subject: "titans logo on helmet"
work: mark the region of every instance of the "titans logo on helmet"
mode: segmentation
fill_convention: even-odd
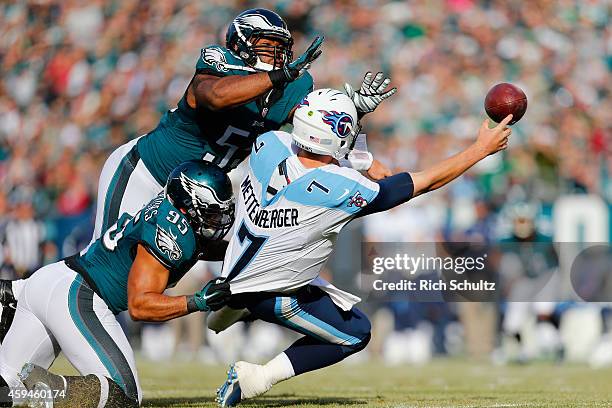
[[[309,106],[309,102],[306,96],[299,102],[299,104],[297,106],[298,108],[304,106]]]
[[[353,129],[353,122],[352,117],[348,114],[344,112],[331,111],[319,110],[323,115],[323,122],[329,125],[334,133],[341,138],[347,137]]]

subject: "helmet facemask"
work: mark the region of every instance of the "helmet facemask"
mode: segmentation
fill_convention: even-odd
[[[226,37],[226,46],[248,65],[258,71],[269,71],[280,68],[292,60],[292,52],[293,40],[285,22],[275,12],[259,8],[244,11],[235,18],[230,25]]]
[[[221,185],[220,190],[226,189],[231,191],[222,196],[227,199],[222,199],[211,185],[205,181],[194,178],[180,170],[176,170],[171,174],[165,189],[166,195],[171,203],[184,214],[198,237],[205,240],[219,240],[227,234],[233,223],[235,202],[231,189],[231,184],[227,175],[223,174],[225,186]],[[201,176],[206,173],[206,169],[196,169],[197,176]],[[214,165],[214,170],[218,173],[216,177],[222,172]],[[195,163],[199,166],[204,166],[200,163]],[[192,162],[187,162],[183,165],[190,164]],[[206,165],[212,167],[213,165]]]
[[[188,215],[196,233],[202,238],[206,240],[218,240],[223,238],[231,228],[234,220],[235,205],[233,201],[225,203],[221,205],[214,203],[213,204],[203,203],[201,201],[187,211]]]
[[[338,150],[333,156],[336,160],[347,159],[349,154],[353,149],[358,136],[362,129],[361,125],[358,121],[351,130],[350,134],[346,137],[345,144],[341,144]]]
[[[292,60],[293,55],[292,51],[293,39],[289,36],[271,31],[255,29],[250,29],[251,33],[245,33],[238,24],[234,23],[237,34],[242,43],[242,47],[237,44],[237,51],[239,55],[247,64],[260,71],[270,71],[280,68]],[[270,42],[262,43],[262,40],[275,41],[277,45],[271,44]],[[267,60],[274,61],[271,63],[262,61],[262,57]]]
[[[249,40],[251,44],[251,49],[255,55],[255,62],[253,65],[254,68],[264,71],[269,71],[280,68],[292,60],[292,40],[278,36],[262,35],[253,34]],[[268,42],[262,43],[262,40],[272,40],[278,44],[274,45]],[[265,62],[263,60],[270,60],[274,63]]]

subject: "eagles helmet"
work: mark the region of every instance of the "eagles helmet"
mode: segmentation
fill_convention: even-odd
[[[279,68],[292,60],[292,53],[293,39],[284,20],[273,11],[262,8],[254,8],[242,12],[230,23],[226,35],[226,47],[237,54],[246,64],[260,71],[269,71]],[[256,44],[260,38],[276,40],[280,45]],[[262,62],[260,56],[272,57],[275,62],[271,64]]]
[[[331,156],[337,159],[346,158],[353,146],[360,129],[356,108],[353,102],[345,93],[332,89],[317,89],[308,94],[298,105],[294,113],[292,135],[293,143],[299,147],[312,153]]]
[[[198,236],[208,240],[218,240],[225,236],[233,224],[234,218],[234,199],[232,186],[229,177],[218,166],[198,160],[192,160],[183,163],[175,168],[170,174],[165,187],[165,194],[171,204],[184,214]]]

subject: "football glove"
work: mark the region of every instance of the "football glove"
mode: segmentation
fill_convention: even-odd
[[[321,55],[322,51],[320,48],[324,40],[324,36],[317,36],[315,39],[305,52],[298,58],[279,69],[268,72],[271,81],[275,87],[281,86],[285,84],[293,81],[299,78],[305,71],[309,69],[313,61],[317,59]]]
[[[187,302],[189,312],[200,311],[206,312],[211,310],[214,311],[218,310],[224,306],[229,300],[231,296],[230,285],[221,278],[216,278],[211,280],[199,291],[193,295],[188,297]]]
[[[390,78],[386,78],[381,71],[374,76],[371,72],[367,72],[364,77],[363,81],[359,90],[355,91],[350,84],[346,83],[344,86],[346,94],[352,99],[356,107],[359,117],[361,118],[366,114],[374,111],[381,102],[397,92],[397,88],[393,88],[385,93],[385,91],[391,81]]]

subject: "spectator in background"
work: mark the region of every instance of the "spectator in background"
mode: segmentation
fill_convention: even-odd
[[[461,149],[483,117],[483,98],[488,88],[501,81],[515,82],[525,90],[530,100],[526,116],[515,127],[508,152],[483,161],[449,189],[429,198],[426,205],[417,199],[412,204],[364,222],[363,239],[373,241],[433,241],[448,238],[460,240],[467,229],[492,243],[500,238],[493,226],[504,202],[528,198],[549,206],[562,193],[589,193],[612,202],[612,91],[612,28],[609,1],[572,1],[556,2],[434,0],[429,1],[262,0],[256,6],[272,8],[286,18],[296,38],[295,49],[304,49],[314,33],[326,34],[322,57],[310,70],[319,87],[341,87],[344,81],[358,83],[364,70],[380,68],[388,72],[399,91],[391,103],[382,105],[368,120],[368,143],[375,156],[389,167],[420,169]],[[193,58],[203,44],[222,43],[223,23],[255,2],[240,0],[147,0],[25,0],[0,3],[0,232],[2,274],[12,274],[14,254],[22,274],[41,263],[40,242],[44,241],[44,259],[69,255],[81,246],[79,237],[91,235],[91,208],[102,164],[114,148],[153,128],[164,111],[175,106],[192,76]],[[17,189],[31,190],[30,205],[2,201]],[[16,235],[1,237],[10,224]],[[352,238],[361,241],[360,228],[355,228]]]
[[[31,201],[31,197],[29,193],[19,191],[15,193],[13,217],[7,224],[5,230],[6,254],[8,259],[12,264],[16,272],[17,278],[24,278],[40,267],[42,258],[42,244],[44,240],[44,228],[41,222],[34,218],[34,210]]]

